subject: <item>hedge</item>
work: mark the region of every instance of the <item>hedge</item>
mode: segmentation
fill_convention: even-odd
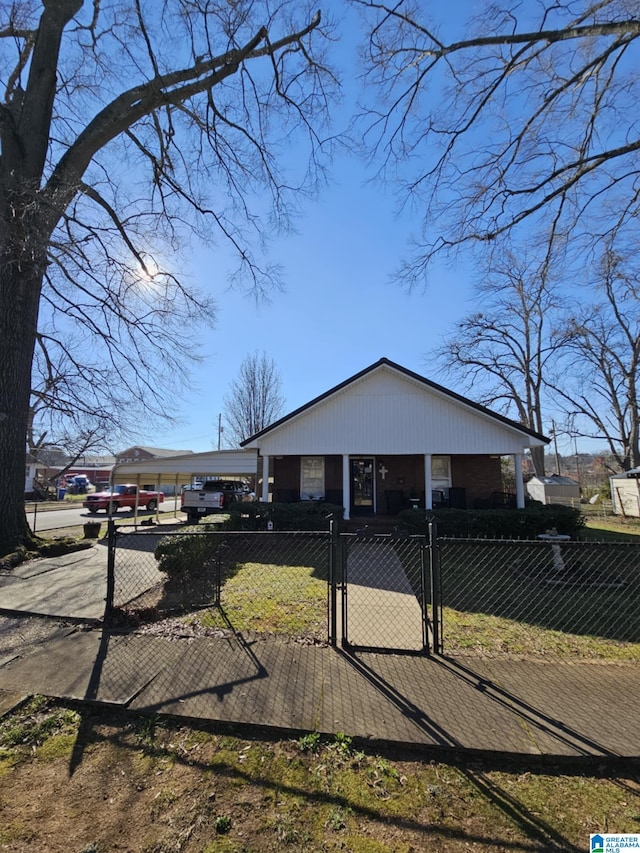
[[[236,530],[267,530],[269,521],[273,523],[273,529],[277,531],[296,530],[306,531],[329,530],[330,517],[341,522],[344,512],[343,507],[321,501],[304,501],[292,503],[235,503],[230,506],[228,520],[221,525],[219,529]]]
[[[154,556],[158,563],[158,569],[168,575],[169,579],[180,580],[192,574],[195,570],[199,571],[214,558],[216,551],[221,539],[213,535],[202,535],[187,534],[183,535],[163,537],[158,543],[154,551]]]
[[[430,518],[436,522],[438,537],[453,537],[501,539],[535,539],[538,535],[554,529],[560,534],[576,538],[584,522],[580,510],[568,506],[540,504],[523,509],[511,510],[473,510],[435,509],[427,513],[410,509],[402,511],[398,516],[398,525],[407,529],[413,534],[427,535]]]
[[[429,518],[434,518],[437,523],[439,536],[450,537],[505,539],[534,539],[540,534],[554,528],[558,533],[576,538],[585,521],[579,510],[568,506],[535,504],[524,509],[512,510],[472,510],[436,509],[427,513],[410,509],[402,511],[396,518],[397,526],[405,528],[412,533],[425,535],[428,531]],[[230,505],[228,520],[217,526],[217,530],[267,530],[270,521],[276,531],[298,530],[303,531],[329,530],[330,516],[340,522],[344,514],[343,507],[323,502],[303,501],[292,503],[239,503]]]

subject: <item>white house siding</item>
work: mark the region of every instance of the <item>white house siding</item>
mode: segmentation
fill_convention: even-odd
[[[36,467],[35,463],[28,462],[26,465],[25,476],[25,493],[33,493],[33,482],[36,475]]]
[[[353,453],[364,455],[397,454],[516,454],[529,444],[528,436],[474,409],[385,366],[310,407],[246,446],[259,446],[261,455],[297,454],[318,455]]]

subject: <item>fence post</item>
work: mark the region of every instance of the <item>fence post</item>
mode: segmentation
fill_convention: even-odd
[[[431,520],[428,525],[431,578],[432,627],[433,635],[433,650],[435,654],[442,654],[442,649],[441,625],[442,613],[440,590],[440,571],[439,552],[437,542],[437,523]]]
[[[218,543],[216,551],[216,576],[215,580],[216,584],[216,600],[215,605],[220,608],[222,607],[221,598],[221,586],[222,564],[222,555],[225,545],[224,541],[218,540]]]
[[[114,519],[109,516],[108,523],[108,542],[107,565],[107,586],[105,604],[105,622],[109,622],[112,616],[114,605],[115,583],[115,566],[116,544],[116,527]]]
[[[428,538],[426,538],[420,544],[419,554],[420,556],[420,570],[422,623],[423,643],[423,649],[429,657],[431,654],[431,647],[429,635],[429,620],[427,598],[428,593],[430,593],[430,578],[427,577],[427,554],[430,553]]]
[[[337,578],[338,556],[339,542],[338,527],[334,517],[329,521],[330,537],[329,562],[329,591],[330,601],[329,624],[329,642],[331,646],[336,647],[337,643]]]

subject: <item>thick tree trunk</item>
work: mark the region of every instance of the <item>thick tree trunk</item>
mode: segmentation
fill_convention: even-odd
[[[532,447],[530,451],[535,473],[538,476],[545,476],[545,446],[540,447]]]
[[[28,265],[4,253],[0,258],[0,455],[3,464],[0,479],[0,555],[6,554],[27,543],[31,536],[24,509],[24,497],[26,462],[26,443],[31,383],[30,371],[36,334],[42,274],[30,258]]]
[[[24,492],[32,362],[37,329],[40,296],[45,267],[48,240],[65,202],[43,204],[40,195],[49,141],[60,45],[65,26],[82,5],[82,0],[57,0],[43,3],[43,9],[30,61],[26,91],[14,89],[7,104],[3,104],[0,119],[1,146],[0,171],[0,556],[29,541],[30,533],[24,509]]]

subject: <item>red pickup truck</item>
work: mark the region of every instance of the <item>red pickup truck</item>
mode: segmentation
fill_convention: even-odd
[[[91,494],[83,501],[82,506],[88,509],[91,514],[103,509],[108,513],[117,512],[120,507],[134,508],[137,502],[139,507],[145,507],[150,511],[156,510],[158,504],[164,502],[164,493],[151,491],[139,490],[137,485],[115,485],[112,491],[108,491]]]

